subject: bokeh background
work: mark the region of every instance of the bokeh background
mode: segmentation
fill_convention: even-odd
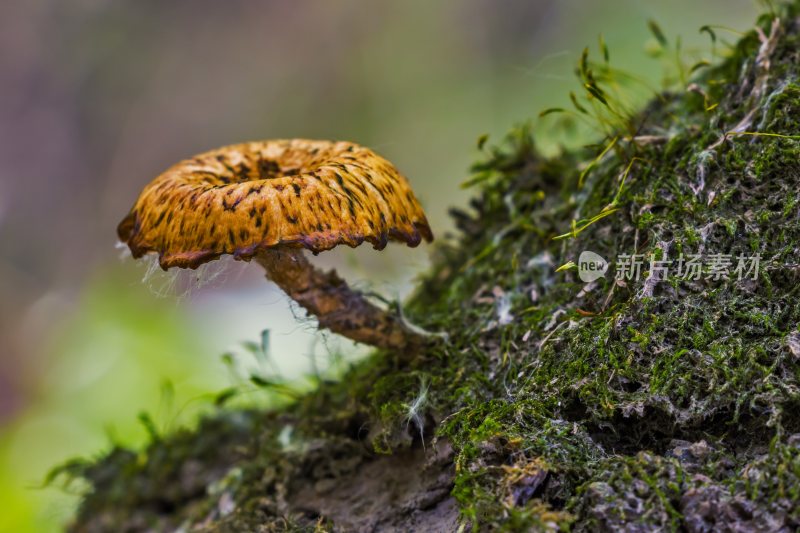
[[[538,144],[551,151],[559,140],[574,144],[588,141],[579,133],[563,140],[536,117],[543,108],[568,105],[568,91],[577,87],[572,72],[582,49],[604,34],[613,64],[658,85],[665,65],[645,53],[653,41],[646,20],[655,19],[670,39],[681,34],[683,46],[709,58],[710,41],[697,30],[709,22],[747,31],[760,8],[753,0],[602,0],[408,0],[401,2],[366,0],[252,1],[72,0],[13,0],[0,5],[0,502],[0,531],[50,531],[67,521],[80,489],[41,488],[48,468],[73,457],[93,457],[115,443],[142,445],[147,434],[137,415],[147,411],[159,431],[167,431],[213,409],[213,394],[238,382],[232,366],[249,365],[246,343],[260,342],[262,330],[269,330],[269,373],[292,380],[330,366],[338,353],[352,357],[359,349],[314,334],[313,323],[296,319],[282,295],[262,279],[257,267],[229,261],[208,271],[175,277],[149,272],[116,249],[115,228],[145,183],[177,160],[212,147],[247,140],[288,137],[348,139],[370,146],[392,161],[410,178],[439,236],[450,230],[447,207],[465,204],[468,192],[459,188],[478,153],[475,140],[484,133],[496,141],[515,124],[533,118]],[[407,249],[394,246],[381,253],[370,250],[336,250],[318,257],[319,263],[338,267],[348,280],[391,296],[407,295],[427,261],[429,248]],[[252,394],[249,401],[271,401]]]

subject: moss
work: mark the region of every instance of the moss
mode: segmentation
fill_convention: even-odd
[[[445,331],[450,337],[408,364],[383,352],[357,365],[339,382],[326,382],[284,410],[266,413],[221,410],[194,430],[159,439],[141,454],[118,449],[90,467],[77,466],[94,488],[86,497],[73,529],[96,530],[110,519],[136,527],[193,524],[225,530],[331,527],[324,505],[298,504],[296,487],[352,475],[380,460],[375,453],[397,456],[425,445],[427,454],[436,454],[431,438],[448,448],[446,490],[455,501],[463,524],[476,530],[570,529],[589,530],[640,527],[680,530],[800,528],[800,363],[790,342],[800,327],[800,212],[798,208],[800,140],[762,136],[724,135],[746,122],[747,130],[797,136],[800,96],[797,84],[800,2],[783,7],[781,31],[765,65],[757,32],[751,32],[732,48],[727,59],[695,79],[715,106],[709,111],[695,93],[662,94],[630,121],[613,147],[587,171],[587,166],[614,136],[589,149],[546,158],[538,154],[528,128],[517,128],[473,168],[477,193],[468,210],[452,212],[461,233],[438,244],[434,263],[405,312],[425,329]],[[680,254],[727,254],[762,255],[757,279],[682,279],[673,272],[664,281],[647,280],[648,263],[640,280],[615,281],[612,275],[584,285],[573,270],[555,270],[588,249],[613,261],[622,253],[675,259]],[[619,209],[566,239],[553,239],[601,213],[611,203]],[[652,141],[638,143],[626,138],[630,128]],[[758,25],[770,36],[771,17],[761,17]],[[418,509],[443,506],[441,494]]]

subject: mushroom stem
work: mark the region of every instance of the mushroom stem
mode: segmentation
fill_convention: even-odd
[[[424,342],[425,337],[409,329],[399,317],[374,305],[362,294],[353,290],[333,271],[323,272],[312,265],[300,249],[260,250],[254,259],[266,270],[267,278],[275,283],[290,297],[318,319],[319,325],[352,340],[381,348],[412,352]]]

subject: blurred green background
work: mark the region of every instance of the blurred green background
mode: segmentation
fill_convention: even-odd
[[[229,351],[246,363],[242,341],[258,342],[263,328],[270,331],[270,354],[283,377],[294,378],[331,362],[330,353],[357,353],[333,338],[316,338],[312,323],[295,319],[287,301],[253,266],[225,261],[209,271],[171,276],[156,273],[143,281],[146,271],[115,248],[115,227],[146,182],[177,160],[212,147],[246,140],[291,137],[347,139],[368,145],[392,161],[410,178],[439,237],[450,230],[447,207],[466,204],[467,193],[460,189],[470,163],[479,156],[474,142],[483,133],[496,141],[515,124],[533,118],[538,143],[550,151],[560,139],[575,145],[587,139],[558,137],[535,117],[543,108],[568,105],[575,64],[585,44],[595,47],[601,32],[611,51],[611,63],[659,85],[664,65],[644,52],[653,39],[645,23],[654,18],[670,38],[681,34],[684,46],[710,58],[708,37],[697,30],[708,22],[748,30],[760,8],[752,0],[603,0],[458,0],[426,1],[326,0],[292,1],[12,0],[0,9],[0,308],[0,531],[50,531],[67,521],[80,489],[40,488],[49,467],[76,456],[93,457],[115,442],[141,446],[147,435],[136,415],[149,412],[159,431],[167,431],[213,409],[212,394],[236,383],[221,355]],[[393,296],[409,294],[415,274],[425,268],[429,248],[408,249],[394,246],[379,254],[371,250],[336,250],[318,257],[317,263],[338,267],[353,284]]]

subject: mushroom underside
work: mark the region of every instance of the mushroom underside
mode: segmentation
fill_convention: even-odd
[[[236,247],[227,247],[220,249],[210,248],[179,251],[173,251],[169,248],[148,242],[140,230],[141,224],[133,211],[119,224],[118,233],[121,241],[127,244],[133,257],[137,259],[149,253],[157,253],[160,267],[165,270],[172,268],[184,268],[195,269],[224,255],[232,255],[235,259],[248,261],[259,254],[277,248],[285,249],[289,248],[304,249],[316,255],[342,244],[355,248],[368,241],[376,250],[383,250],[390,241],[405,243],[408,247],[415,248],[423,241],[430,241],[434,238],[427,223],[413,223],[410,230],[392,228],[377,235],[363,234],[345,234],[337,232],[316,232],[306,235],[297,235],[286,237],[281,237],[277,240],[269,239]]]

